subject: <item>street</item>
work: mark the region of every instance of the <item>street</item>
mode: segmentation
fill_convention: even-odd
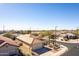
[[[65,53],[62,55],[60,56],[79,56],[79,48],[76,47],[79,46],[79,43],[71,43],[59,42],[57,40],[58,43],[63,45],[67,47],[68,47],[69,50]]]

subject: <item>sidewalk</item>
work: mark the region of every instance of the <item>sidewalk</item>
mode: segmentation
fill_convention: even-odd
[[[73,39],[68,41],[64,41],[56,40],[56,41],[68,43],[79,43],[79,39]]]
[[[39,56],[59,56],[68,51],[68,48],[62,45],[61,46],[60,50],[55,52],[52,48],[52,50],[42,54]]]

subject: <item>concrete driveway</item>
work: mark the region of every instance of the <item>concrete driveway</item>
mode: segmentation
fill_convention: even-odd
[[[74,42],[76,43],[69,43],[57,41],[58,43],[63,45],[67,47],[68,47],[68,51],[60,56],[79,56],[79,48],[76,47],[79,46],[79,43]]]

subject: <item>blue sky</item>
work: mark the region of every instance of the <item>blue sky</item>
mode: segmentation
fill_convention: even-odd
[[[75,28],[79,26],[79,4],[71,4],[73,3],[67,4],[66,3],[64,4],[65,3],[61,4],[62,3],[58,4],[54,3],[48,4],[26,4],[28,3],[24,4],[20,3],[22,4],[15,4],[11,3],[13,4],[0,4],[0,29],[3,29],[2,26],[5,25],[5,29],[30,29],[31,26],[31,29],[54,29],[55,25],[56,27],[57,25],[58,29],[71,29]]]

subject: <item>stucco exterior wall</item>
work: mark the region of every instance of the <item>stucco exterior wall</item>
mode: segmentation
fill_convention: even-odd
[[[33,44],[32,49],[33,50],[35,50],[43,47],[43,45],[40,41],[40,43]]]
[[[22,47],[21,45],[19,48],[24,55],[31,55],[32,53],[32,51],[30,50],[32,50],[30,46],[29,46],[23,42],[19,41],[21,40],[16,39],[16,42],[21,43],[22,43]]]

